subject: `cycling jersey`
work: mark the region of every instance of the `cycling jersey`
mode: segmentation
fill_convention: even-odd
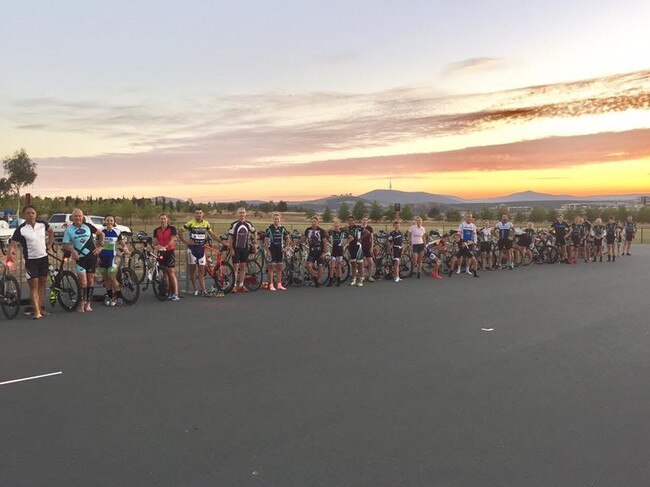
[[[607,223],[605,227],[605,232],[607,236],[611,237],[615,237],[617,232],[618,225],[614,222],[615,223]]]
[[[637,231],[637,227],[635,222],[633,221],[626,221],[624,224],[624,229],[626,234],[631,234]]]
[[[115,228],[109,231],[109,230],[105,228],[101,230],[105,237],[103,248],[99,255],[100,267],[111,267],[115,266],[115,253],[118,243],[122,241],[121,233],[119,229]]]
[[[461,237],[463,241],[468,241],[473,243],[477,243],[477,233],[476,224],[472,223],[461,222],[458,228],[458,232],[461,233]]]
[[[167,250],[170,251],[174,250],[174,246],[172,243],[173,237],[177,235],[177,231],[175,227],[168,225],[164,231],[161,227],[157,227],[153,232],[153,238],[155,238],[160,246],[167,247]]]
[[[237,220],[231,224],[229,231],[228,230],[229,235],[233,236],[234,245],[235,249],[248,249],[250,239],[253,234],[256,231],[251,222],[247,221],[241,221]]]
[[[97,228],[89,223],[83,223],[79,228],[74,225],[69,226],[64,233],[63,238],[63,243],[71,244],[81,257],[91,254],[95,247],[94,241],[92,236],[98,232]]]
[[[363,249],[366,250],[370,249],[372,246],[372,241],[373,237],[372,236],[373,230],[371,226],[366,226],[361,229],[366,231],[362,233],[360,240],[361,240],[361,244]]]
[[[363,230],[364,229],[360,226],[356,225],[349,225],[347,229],[347,232],[350,237],[352,237],[352,245],[357,245],[360,241]]]
[[[535,236],[536,232],[535,233],[535,229],[529,228],[527,228],[524,230],[525,234],[526,234],[531,237],[531,238]]]
[[[569,226],[565,221],[561,222],[555,221],[551,226],[551,227],[554,231],[556,237],[561,238],[565,236],[569,228]]]
[[[284,246],[285,240],[289,233],[284,226],[280,226],[270,225],[265,233],[269,241],[269,248],[277,248],[281,249],[285,247]]]
[[[348,236],[346,232],[342,230],[336,231],[337,230],[332,230],[329,235],[331,240],[333,250],[338,249],[342,249]]]
[[[483,227],[479,232],[478,236],[481,242],[490,242],[492,234],[492,232],[490,228]]]
[[[201,247],[205,246],[207,242],[208,232],[212,230],[210,224],[206,219],[199,222],[195,219],[193,219],[186,223],[183,228],[189,231],[190,246],[194,246]]]
[[[403,245],[404,238],[404,234],[400,231],[395,231],[394,229],[389,235],[388,239],[392,242],[393,248],[401,248]]]
[[[580,238],[584,237],[585,233],[585,228],[583,224],[580,224],[575,223],[571,224],[571,237],[574,238]]]
[[[500,222],[496,224],[496,228],[499,232],[499,238],[502,239],[508,239],[510,236],[511,231],[514,227],[514,225],[510,222]]]
[[[306,238],[310,251],[321,251],[323,247],[323,240],[327,238],[327,232],[319,226],[315,228],[310,227],[306,229],[304,234]]]
[[[23,255],[25,260],[38,259],[47,257],[46,241],[49,225],[47,222],[36,220],[33,226],[24,222],[16,228],[11,240],[20,244],[22,249]]]
[[[412,225],[408,231],[411,237],[411,245],[417,245],[424,244],[424,240],[425,228],[422,226],[418,227],[417,225]]]
[[[605,226],[601,225],[597,225],[593,227],[594,237],[594,238],[599,240],[603,239],[604,236],[606,231]]]

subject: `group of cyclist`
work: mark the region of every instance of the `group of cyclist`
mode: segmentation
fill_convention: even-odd
[[[187,246],[187,261],[190,279],[195,296],[208,296],[205,283],[206,247],[210,241],[218,250],[231,249],[234,274],[233,292],[247,292],[245,277],[249,258],[258,252],[259,241],[263,247],[270,291],[286,290],[281,281],[286,251],[295,244],[291,234],[284,226],[280,213],[273,214],[272,223],[260,233],[247,218],[246,208],[239,208],[224,242],[215,234],[200,208],[195,211],[194,218],[178,229],[171,225],[167,213],[159,216],[160,226],[153,230],[152,243],[162,269],[169,277],[169,301],[180,300],[175,252],[178,239]],[[486,219],[479,229],[472,214],[467,214],[456,230],[430,239],[419,216],[404,234],[399,220],[393,221],[393,230],[383,236],[390,247],[389,253],[392,264],[392,280],[400,282],[400,263],[408,245],[411,265],[409,273],[420,279],[425,251],[433,260],[431,276],[440,280],[441,256],[450,256],[447,265],[449,276],[461,272],[463,265],[468,274],[478,278],[479,257],[482,271],[498,268],[514,269],[514,252],[530,252],[538,232],[530,222],[523,231],[517,231],[506,213],[494,226]],[[346,223],[336,220],[328,231],[322,227],[318,216],[311,216],[310,223],[297,241],[307,249],[306,269],[315,286],[319,287],[326,272],[326,286],[341,286],[344,256],[349,255],[351,286],[363,287],[365,281],[373,283],[373,251],[376,236],[366,217],[359,222],[351,215]],[[63,235],[63,250],[74,260],[80,286],[81,302],[76,311],[92,313],[95,273],[100,272],[104,277],[105,294],[104,305],[119,306],[123,304],[120,285],[116,278],[118,250],[127,258],[129,251],[125,240],[115,225],[115,217],[110,215],[105,218],[104,227],[100,230],[85,220],[82,210],[73,209],[71,220]],[[617,255],[629,255],[638,228],[631,215],[622,223],[610,217],[606,223],[599,218],[592,224],[582,215],[569,224],[560,214],[547,231],[555,240],[555,244],[561,263],[577,264],[581,250],[585,262],[603,261],[603,247],[607,246],[607,261],[615,261]],[[12,262],[17,244],[22,247],[26,273],[30,288],[34,318],[39,319],[47,314],[40,305],[45,289],[49,263],[46,250],[53,242],[53,232],[48,223],[37,219],[36,208],[27,205],[22,212],[26,221],[15,230],[8,252],[8,262]],[[498,251],[495,255],[492,249],[495,238]]]

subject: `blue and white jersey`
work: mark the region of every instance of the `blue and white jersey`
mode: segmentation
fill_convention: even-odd
[[[98,230],[92,225],[88,223],[83,223],[79,228],[73,225],[69,226],[64,233],[63,238],[63,243],[70,243],[80,255],[83,256],[90,254],[95,248],[93,236]]]
[[[463,241],[469,241],[467,242],[477,243],[477,229],[475,224],[471,223],[461,222],[458,228],[458,232],[461,233],[461,237]]]
[[[499,238],[502,239],[506,239],[510,237],[510,234],[514,226],[511,222],[502,222],[502,221],[496,224],[496,228],[499,232]]]
[[[122,239],[120,230],[114,228],[110,231],[105,228],[101,230],[105,237],[104,241],[104,245],[99,257],[102,262],[115,262],[115,252],[117,248],[118,244]]]

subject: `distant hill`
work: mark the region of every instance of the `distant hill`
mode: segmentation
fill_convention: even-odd
[[[636,199],[638,195],[593,195],[587,196],[559,195],[540,193],[532,191],[525,191],[504,196],[479,199],[468,201],[470,203],[498,203],[549,202],[554,201],[558,202],[603,201],[627,201]]]
[[[394,203],[407,204],[420,204],[429,203],[452,204],[465,203],[464,199],[455,196],[447,195],[435,194],[424,192],[407,192],[395,190],[380,190],[375,190],[359,195],[359,198],[370,201],[376,201],[383,204],[390,204]]]

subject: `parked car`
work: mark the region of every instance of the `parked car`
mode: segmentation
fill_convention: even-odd
[[[10,239],[13,235],[17,227],[25,221],[24,219],[20,218],[13,218],[10,223],[5,220],[0,220],[0,240],[4,246],[8,245]]]
[[[66,228],[72,224],[71,213],[55,213],[50,218],[48,222],[53,229],[56,241],[61,243]],[[105,217],[93,215],[85,215],[85,221],[90,223],[100,230],[104,228],[104,224],[103,224]],[[129,227],[124,225],[116,224],[116,228],[122,232],[130,235],[132,233]]]

